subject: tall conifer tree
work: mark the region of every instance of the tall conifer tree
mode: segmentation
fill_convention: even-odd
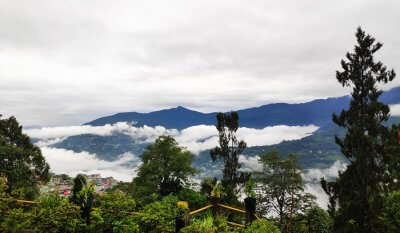
[[[336,77],[343,87],[352,87],[350,109],[342,111],[339,115],[333,115],[333,120],[337,125],[346,129],[347,133],[343,139],[336,137],[336,142],[340,147],[343,154],[348,160],[349,164],[344,172],[340,174],[336,181],[329,183],[322,179],[321,184],[330,197],[330,212],[335,218],[334,228],[336,232],[383,233],[380,217],[382,212],[382,204],[383,196],[387,193],[388,171],[389,154],[385,150],[387,138],[390,138],[390,130],[383,125],[389,118],[389,107],[378,100],[382,92],[378,87],[379,83],[385,84],[395,79],[395,72],[386,68],[380,61],[375,61],[374,55],[382,46],[380,42],[375,42],[374,38],[367,34],[359,27],[356,33],[357,43],[353,52],[345,54],[347,59],[341,61],[342,71],[336,71]],[[335,208],[337,202],[339,209]]]
[[[236,136],[236,132],[239,127],[239,117],[236,111],[229,113],[217,113],[217,123],[216,127],[218,131],[219,139],[219,145],[210,151],[210,154],[213,161],[215,161],[218,159],[222,159],[224,163],[223,176],[222,183],[224,187],[227,197],[228,202],[235,202],[237,198],[237,184],[243,184],[249,179],[249,174],[241,172],[239,172],[241,165],[239,162],[239,155],[243,152],[246,147],[246,144],[243,140],[239,141]]]

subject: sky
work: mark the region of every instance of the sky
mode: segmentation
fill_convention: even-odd
[[[356,27],[360,26],[385,44],[377,56],[388,66],[400,72],[400,13],[400,0],[353,0],[329,1],[301,0],[283,1],[255,0],[249,1],[227,0],[177,1],[81,0],[60,1],[48,0],[0,0],[0,114],[7,116],[14,115],[23,125],[56,126],[78,125],[105,115],[130,111],[147,112],[180,105],[203,112],[234,110],[278,102],[303,102],[315,99],[348,94],[349,90],[341,87],[335,78],[335,71],[340,68],[340,60],[354,45]],[[400,86],[398,78],[385,88]]]

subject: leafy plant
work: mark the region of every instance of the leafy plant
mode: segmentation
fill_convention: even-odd
[[[40,198],[40,203],[37,208],[38,208],[37,214],[32,218],[33,222],[32,227],[40,232],[47,232],[51,233],[64,232],[75,232],[84,221],[80,218],[80,211],[79,207],[71,203],[66,199],[61,197],[55,193],[51,193]]]
[[[178,197],[170,195],[165,197],[160,201],[156,201],[146,205],[142,211],[140,211],[140,214],[136,215],[135,218],[137,220],[141,232],[156,233],[170,233],[175,232],[175,219],[177,215],[178,211],[177,203]]]
[[[254,221],[251,225],[244,230],[243,233],[280,233],[280,230],[273,224],[269,221],[262,219],[263,220],[258,220]]]
[[[256,194],[254,190],[256,186],[256,184],[254,180],[255,179],[250,178],[245,184],[244,192],[247,196],[248,197],[255,198],[256,196]]]

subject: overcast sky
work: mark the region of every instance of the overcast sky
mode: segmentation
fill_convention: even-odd
[[[355,28],[360,25],[385,45],[378,55],[386,65],[400,72],[400,0],[369,0],[318,1],[312,0],[274,1],[262,0],[240,1],[233,0],[167,1],[72,0],[68,1],[40,0],[0,0],[0,115],[14,115],[25,125],[38,125],[47,126],[80,124],[108,114],[127,111],[138,111],[145,112],[180,105],[204,112],[233,110],[276,102],[302,102],[317,98],[343,95],[348,93],[336,81],[334,73],[345,53],[353,48]],[[400,86],[399,76],[390,86]]]

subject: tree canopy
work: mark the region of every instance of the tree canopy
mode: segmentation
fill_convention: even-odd
[[[23,188],[26,195],[25,198],[33,198],[34,194],[38,192],[37,187],[38,182],[46,182],[49,178],[49,166],[46,162],[39,148],[33,144],[28,136],[22,132],[22,128],[14,116],[6,119],[0,119],[0,176],[6,177],[7,183],[7,192],[10,193],[16,189]]]
[[[259,185],[259,189],[257,197],[259,204],[259,212],[264,215],[271,214],[277,215],[279,219],[279,225],[282,232],[293,232],[294,225],[293,220],[295,215],[305,211],[306,207],[311,206],[311,204],[315,198],[310,194],[304,192],[304,185],[296,155],[288,155],[286,159],[282,159],[277,151],[270,151],[260,157],[260,162],[262,163],[263,167],[262,171],[254,173],[254,177]]]
[[[175,139],[170,136],[161,136],[156,139],[155,143],[147,146],[141,157],[143,163],[142,163],[138,169],[137,177],[134,178],[133,183],[133,190],[135,197],[147,199],[152,197],[150,196],[155,193],[162,196],[165,196],[171,193],[178,194],[184,185],[188,182],[188,178],[196,173],[196,169],[192,167],[193,154],[185,149],[179,146]]]

